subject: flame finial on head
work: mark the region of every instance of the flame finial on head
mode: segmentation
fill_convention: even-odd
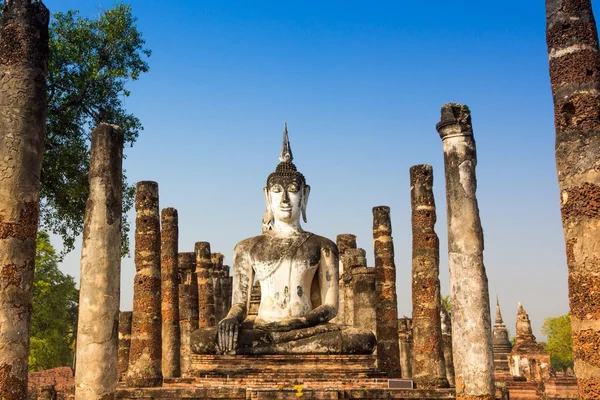
[[[288,135],[287,126],[287,122],[284,122],[283,140],[281,153],[279,157],[279,161],[282,162],[292,162],[293,160],[293,155],[292,153]]]

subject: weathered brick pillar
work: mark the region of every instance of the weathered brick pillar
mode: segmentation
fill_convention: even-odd
[[[476,148],[472,129],[470,111],[466,106],[450,102],[441,107],[441,120],[436,127],[443,142],[446,184],[447,206],[449,266],[452,304],[453,353],[454,359],[457,400],[486,399],[494,399],[495,392],[494,387],[491,323],[488,284],[483,259],[484,242],[476,196]]]
[[[373,207],[373,230],[376,276],[376,282],[377,304],[376,308],[377,326],[377,351],[378,369],[388,377],[400,377],[400,369],[398,335],[398,316],[397,309],[396,276],[390,210],[388,206]]]
[[[446,372],[446,376],[449,383],[450,387],[455,387],[455,377],[453,357],[452,350],[452,333],[450,316],[446,309],[442,306],[440,309],[441,329],[442,334],[443,348],[444,357]]]
[[[192,283],[196,281],[195,272],[195,252],[178,253],[178,265],[180,282],[179,287],[179,301],[180,351],[180,363],[181,375],[184,376],[189,372],[191,365],[190,361],[191,349],[191,344],[190,340],[191,332],[198,328],[197,299],[197,283],[193,285],[196,290],[195,296],[192,296]],[[195,310],[195,317],[193,317],[193,310]]]
[[[345,275],[351,274],[351,284],[346,287],[349,300],[348,314],[353,313],[353,318],[352,322],[354,326],[370,330],[376,334],[376,279],[375,268],[367,268],[366,251],[359,247],[358,249],[347,249],[344,255],[346,268]]]
[[[223,317],[223,293],[222,289],[223,271],[223,265],[224,255],[220,253],[211,253],[211,261],[213,265],[212,279],[213,285],[213,299],[215,310],[215,314],[216,322],[219,322]]]
[[[600,300],[600,118],[600,64],[597,29],[590,0],[546,0],[547,26],[546,32],[555,115],[556,141],[555,152],[561,201],[561,211],[567,258],[571,325],[573,334],[573,353],[580,399],[600,399],[600,391]]]
[[[41,1],[12,0],[9,7],[4,1],[2,18],[0,25],[0,262],[0,377],[0,398],[7,400],[22,399],[27,397],[29,334],[32,305],[32,287],[36,250],[36,235],[38,227],[40,180],[40,175],[46,126],[46,77],[48,53],[48,28],[49,12]]]
[[[80,287],[77,332],[76,360],[79,367],[75,372],[75,395],[77,399],[95,399],[112,397],[115,393],[118,376],[118,329],[120,296],[121,253],[122,178],[123,132],[116,126],[101,123],[92,133],[91,142],[90,167],[88,177],[90,190],[86,206],[80,269]]]
[[[353,325],[353,311],[346,312],[346,299],[349,293],[346,289],[346,283],[344,279],[344,274],[345,270],[343,257],[347,249],[357,249],[356,235],[350,234],[339,234],[336,239],[339,255],[339,285],[338,308],[338,312],[336,317],[333,322],[349,325]],[[351,273],[349,273],[346,278],[347,282],[351,277]]]
[[[195,246],[196,262],[196,270],[198,286],[198,299],[199,321],[199,327],[208,327],[216,325],[216,319],[214,305],[213,284],[211,276],[211,271],[213,267],[211,260],[210,242],[196,242]]]
[[[225,316],[227,315],[232,306],[232,289],[233,277],[228,275],[230,274],[227,272],[227,275],[225,279],[225,293],[226,291],[225,297],[226,301],[225,312]],[[226,266],[227,270],[225,271],[229,271],[229,266]]]
[[[179,377],[181,373],[180,364],[180,343],[178,277],[178,214],[176,209],[172,208],[166,208],[162,210],[161,219],[162,224],[161,229],[161,284],[162,302],[161,306],[162,324],[162,373],[164,378],[170,378]]]
[[[125,381],[128,386],[135,387],[146,387],[161,386],[162,382],[161,363],[162,352],[161,347],[161,285],[160,252],[161,247],[158,184],[151,181],[142,181],[137,184],[135,204],[136,212],[135,249],[134,257],[136,272],[134,284],[133,314],[129,366]]]
[[[439,240],[434,228],[436,220],[436,211],[433,190],[433,171],[431,165],[415,165],[410,168],[410,177],[412,220],[412,303],[413,366],[412,377],[417,388],[443,388],[449,386],[446,376],[441,329],[440,312],[439,250]]]
[[[128,369],[130,345],[131,341],[132,317],[132,312],[119,312],[119,331],[118,335],[119,339],[118,346],[118,380],[120,381],[124,379]]]
[[[411,318],[404,317],[398,320],[398,328],[400,355],[401,378],[406,379],[412,379],[412,374],[413,346],[412,323]]]

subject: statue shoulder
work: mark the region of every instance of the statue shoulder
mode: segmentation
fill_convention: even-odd
[[[318,243],[321,249],[324,250],[332,252],[335,255],[336,259],[339,255],[338,249],[336,243],[329,239],[325,237],[314,234],[313,233],[310,239],[313,243],[317,244]]]
[[[249,253],[252,249],[258,242],[262,240],[262,235],[258,235],[258,236],[251,237],[243,240],[237,243],[234,248],[234,254],[238,254]]]

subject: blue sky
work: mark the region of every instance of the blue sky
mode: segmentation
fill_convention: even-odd
[[[506,324],[514,335],[517,302],[522,301],[532,320],[534,331],[539,337],[543,318],[568,312],[567,276],[554,157],[554,126],[545,37],[544,1],[445,2],[359,1],[177,1],[135,0],[130,3],[152,54],[149,72],[129,86],[133,94],[125,104],[146,126],[134,147],[126,149],[125,167],[130,181],[154,180],[160,183],[160,208],[171,206],[180,210],[180,251],[192,251],[194,241],[211,241],[213,250],[224,253],[229,264],[234,243],[259,233],[264,204],[261,191],[267,176],[277,165],[283,122],[287,121],[296,164],[312,187],[305,229],[335,240],[338,233],[355,233],[373,265],[372,206],[391,206],[396,252],[399,315],[411,315],[411,246],[409,166],[425,163],[433,165],[441,252],[440,276],[443,294],[448,293],[447,241],[442,143],[435,129],[442,104],[452,101],[466,104],[471,108],[478,153],[478,196],[485,239],[485,256],[491,298],[499,295]],[[87,17],[115,4],[110,1],[45,1],[52,12],[77,8]],[[122,262],[122,310],[131,309],[134,268],[131,257]],[[79,278],[79,248],[66,258],[62,270]]]

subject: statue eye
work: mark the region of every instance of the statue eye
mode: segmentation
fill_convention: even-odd
[[[294,193],[298,192],[298,187],[295,185],[291,185],[289,186],[288,187],[288,192]]]
[[[271,187],[271,191],[277,193],[281,192],[282,191],[282,187],[279,185],[274,185]]]

